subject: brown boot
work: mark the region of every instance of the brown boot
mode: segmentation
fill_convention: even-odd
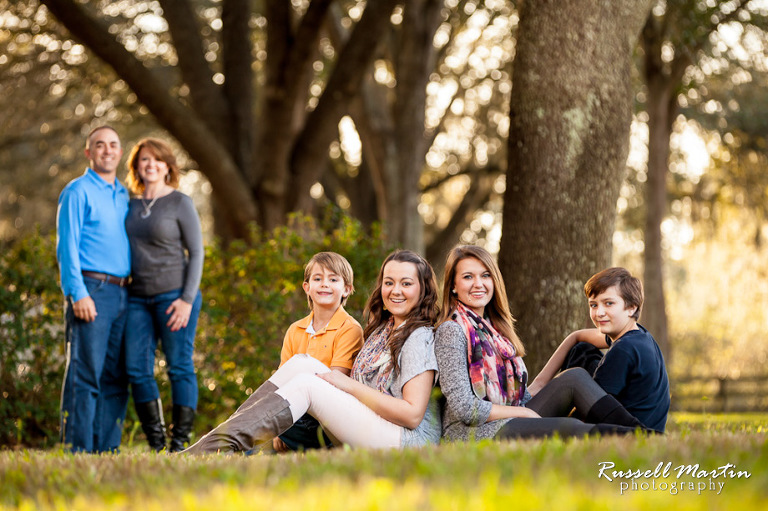
[[[246,409],[250,407],[265,396],[278,390],[278,387],[271,382],[272,381],[267,380],[248,397],[245,402],[241,404],[236,411],[235,414],[239,413]]]
[[[293,425],[293,419],[288,401],[274,393],[268,393],[251,406],[233,414],[230,418],[203,437],[196,443],[182,452],[188,454],[198,454],[239,452],[248,451],[259,445],[271,440],[285,431]]]

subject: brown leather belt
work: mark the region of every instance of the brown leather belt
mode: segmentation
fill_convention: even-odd
[[[95,279],[104,282],[122,287],[126,287],[129,283],[131,277],[119,277],[103,273],[83,270],[82,273],[83,276]]]

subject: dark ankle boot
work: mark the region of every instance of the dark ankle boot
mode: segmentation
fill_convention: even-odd
[[[166,448],[165,427],[160,398],[155,400],[143,403],[136,403],[135,408],[141,424],[143,432],[146,436],[149,445],[152,450],[159,452]]]
[[[645,428],[631,427],[612,424],[595,424],[589,432],[589,435],[624,435],[633,434],[640,429],[645,430]]]
[[[187,454],[203,454],[223,452],[244,452],[271,440],[285,431],[293,425],[293,418],[288,401],[274,393],[269,393],[248,408],[236,413],[183,452]]]
[[[192,430],[196,413],[195,409],[185,406],[173,404],[173,424],[171,428],[171,438],[169,451],[174,452],[178,452],[183,450],[189,444],[190,440],[189,436]]]
[[[611,425],[615,425],[646,430],[645,426],[636,418],[628,412],[620,402],[611,395],[605,395],[596,402],[590,409],[585,417],[584,422],[594,424]]]

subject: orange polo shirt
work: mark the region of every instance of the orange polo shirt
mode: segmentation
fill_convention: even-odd
[[[311,334],[306,331],[313,321],[313,313],[292,324],[287,330],[281,352],[281,366],[295,354],[307,354],[317,359],[329,367],[334,366],[351,369],[355,358],[362,347],[363,337],[363,331],[359,323],[343,309],[340,305],[327,326],[321,330]]]

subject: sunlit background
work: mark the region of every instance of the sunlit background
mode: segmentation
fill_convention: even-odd
[[[768,256],[766,134],[768,50],[766,33],[746,23],[751,16],[764,15],[767,2],[751,1],[749,11],[723,23],[709,34],[709,44],[687,69],[677,99],[680,113],[674,120],[670,145],[667,210],[662,226],[670,338],[673,345],[671,373],[725,377],[764,374],[768,356]],[[82,153],[84,137],[94,119],[119,126],[126,150],[140,137],[152,135],[168,138],[122,80],[81,45],[73,42],[36,1],[20,2],[11,10],[6,0],[0,7],[0,248],[38,229],[44,234],[53,230],[56,198],[64,184],[82,172],[86,162]],[[465,195],[479,186],[478,198],[458,237],[463,243],[476,243],[498,253],[502,230],[501,217],[516,27],[519,19],[513,3],[505,0],[445,1],[447,16],[432,40],[442,57],[428,80],[425,125],[433,137],[420,180],[421,200],[419,207],[427,245],[450,224]],[[614,261],[642,276],[644,189],[647,177],[649,119],[644,107],[648,96],[638,72],[635,83],[636,111],[632,123],[627,172],[616,207],[620,217],[613,237]],[[111,30],[129,51],[147,61],[175,65],[177,61],[158,2],[124,1],[99,3],[114,23]],[[364,148],[353,118],[346,115],[338,124],[339,136],[327,153],[339,178],[356,178],[365,162]],[[180,189],[194,198],[203,218],[207,240],[212,236],[211,186],[179,145],[174,146],[186,171]],[[215,36],[222,26],[219,2],[199,2],[206,61],[216,66],[220,48]],[[337,50],[329,37],[320,40],[306,108],[315,108]],[[350,212],[355,198],[342,189],[317,183],[311,188],[311,197]],[[254,69],[258,73],[266,58],[265,17],[257,13],[252,17]],[[382,58],[374,63],[371,79],[388,89],[396,85],[391,62]],[[349,0],[338,21],[347,29],[359,19],[365,4]],[[671,63],[679,49],[675,40],[664,43],[663,59]],[[725,11],[734,2],[689,2],[700,11],[720,3]],[[653,11],[660,16],[681,2],[660,2]],[[402,9],[396,9],[390,19],[395,26],[402,22]],[[307,1],[291,0],[298,12],[306,9]],[[174,92],[183,99],[190,91],[183,85]],[[222,84],[226,76],[215,72],[213,82]]]

